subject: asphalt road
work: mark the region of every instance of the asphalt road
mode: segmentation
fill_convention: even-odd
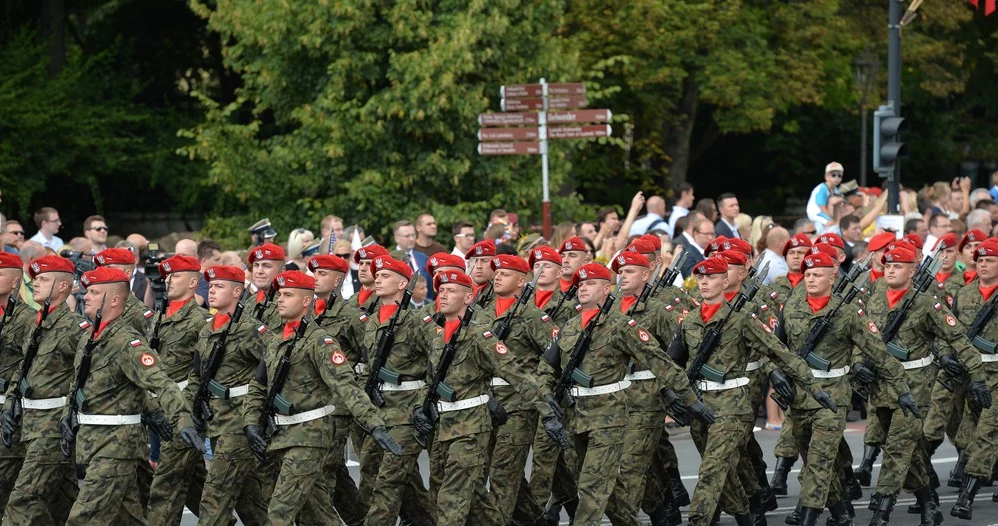
[[[943,524],[958,526],[998,526],[998,503],[991,502],[991,494],[998,491],[998,485],[992,488],[984,487],[975,502],[973,521],[965,521],[950,516],[949,511],[957,497],[958,489],[945,487],[945,482],[956,461],[957,454],[955,448],[947,441],[938,450],[932,462],[944,486],[939,489],[941,506],[945,517]],[[671,431],[681,465],[681,472],[688,491],[692,494],[696,485],[699,462],[684,461],[688,459],[699,459],[698,454],[688,434]],[[774,525],[783,524],[783,518],[795,508],[800,487],[796,477],[801,465],[799,460],[788,480],[788,496],[779,498],[780,508],[768,514],[769,523]],[[893,513],[891,523],[901,526],[918,524],[918,516],[907,514],[907,506],[915,501],[913,495],[902,493]],[[845,435],[857,463],[860,461],[863,449],[862,443],[865,421],[848,424]],[[777,441],[779,431],[759,429],[755,435],[767,456],[767,463],[772,467],[775,462],[772,452]],[[872,514],[866,507],[874,488],[864,488],[864,498],[854,503],[857,514],[855,521],[856,526],[868,524]],[[183,526],[194,526],[197,521],[193,515],[185,511]],[[427,483],[428,472],[425,452],[420,458],[421,470]],[[731,517],[722,514],[720,525],[730,525],[735,523]],[[875,464],[873,485],[879,475],[880,462]],[[360,477],[355,463],[350,470],[355,478]],[[828,515],[826,510],[817,523],[823,525]],[[568,525],[568,516],[563,514],[562,523]],[[642,516],[644,523],[649,524],[647,517]],[[606,519],[603,524],[611,524]],[[684,522],[687,517],[684,512]]]

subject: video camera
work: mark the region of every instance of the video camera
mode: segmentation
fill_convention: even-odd
[[[83,313],[83,298],[85,291],[79,287],[79,281],[83,274],[96,269],[96,265],[93,259],[93,255],[77,251],[68,249],[60,251],[59,255],[64,258],[68,259],[74,264],[74,290],[73,297],[75,298],[77,306],[76,311],[81,314]]]
[[[158,266],[164,260],[173,256],[175,254],[160,251],[158,243],[150,242],[146,250],[141,254],[140,261],[143,266],[144,273],[150,284],[155,294],[155,300],[158,305],[166,294],[166,288],[165,279],[160,275]]]

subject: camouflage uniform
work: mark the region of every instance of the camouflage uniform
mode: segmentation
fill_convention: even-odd
[[[789,459],[791,466],[800,456],[794,436],[792,411],[785,411],[785,416],[774,451],[775,457]],[[806,296],[805,288],[801,285],[803,280],[799,281],[796,286],[792,284],[787,276],[780,276],[773,281],[771,285],[772,293],[776,293],[776,301],[780,306],[784,305],[793,297],[801,297]]]
[[[144,336],[149,332],[151,321],[157,314],[133,294],[129,294],[125,304],[125,308],[120,317],[134,330],[139,334]],[[148,453],[136,464],[137,485],[139,494],[139,502],[144,510],[148,505],[149,495],[154,474],[153,470],[148,460]],[[146,410],[151,410],[156,405],[149,402]],[[146,433],[152,435],[147,429]]]
[[[384,424],[362,389],[357,385],[350,365],[336,341],[315,324],[309,324],[291,355],[287,379],[280,393],[295,409],[295,416],[326,408],[330,413],[313,419],[282,424],[279,419],[294,415],[278,415],[279,430],[273,436],[268,448],[271,459],[278,467],[276,483],[268,508],[269,524],[294,524],[300,512],[301,524],[331,524],[339,518],[332,506],[331,491],[322,473],[333,442],[332,404],[344,404],[358,420],[369,429]],[[284,339],[272,338],[255,376],[249,383],[249,392],[243,407],[244,426],[261,425],[261,414],[270,384],[287,347],[294,341],[294,335]]]
[[[574,521],[579,524],[599,524],[609,497],[617,478],[628,420],[626,393],[621,390],[586,397],[581,387],[573,387],[575,404],[566,410],[565,428],[573,435],[577,460],[579,506]],[[591,344],[580,369],[589,373],[594,379],[594,390],[603,387],[625,389],[630,385],[624,379],[629,361],[635,363],[635,370],[650,369],[662,386],[674,389],[689,405],[696,401],[683,372],[664,352],[657,341],[644,329],[616,309],[612,310],[593,330]],[[559,336],[560,361],[563,365],[569,360],[576,341],[582,334],[582,316],[571,318],[563,327]],[[538,371],[551,387],[560,375],[548,361],[541,360]]]
[[[929,409],[923,424],[923,431],[926,441],[930,444],[941,443],[947,434],[959,451],[967,447],[968,443],[957,439],[964,412],[965,398],[965,386],[958,382],[954,382],[954,391],[947,390],[939,381],[933,385]],[[951,309],[955,306],[953,301],[964,286],[964,282],[962,273],[954,271],[942,282],[936,282],[935,294],[938,299],[945,299],[947,308]],[[945,375],[945,371],[939,370],[936,375]]]
[[[185,504],[197,517],[206,474],[206,470],[202,452],[180,440],[163,440],[160,447],[160,460],[155,472],[150,491],[147,516],[152,524],[176,524],[181,520]],[[160,348],[161,366],[167,374],[182,390],[187,386],[200,331],[205,325],[207,313],[192,298],[171,316],[164,316],[160,325]]]
[[[264,310],[262,315],[258,317],[256,311],[258,305],[266,303],[266,299],[270,291],[259,290],[255,293],[249,295],[245,301],[245,311],[253,317],[258,319],[263,322],[269,331],[279,331],[283,326],[283,321],[278,314],[276,296],[267,306]]]
[[[208,401],[214,417],[207,424],[205,435],[211,440],[213,460],[207,473],[200,503],[199,524],[205,526],[228,526],[234,509],[243,524],[250,526],[267,525],[267,504],[273,491],[274,473],[269,464],[261,465],[252,453],[243,429],[244,406],[249,384],[266,350],[267,340],[272,337],[265,326],[246,310],[227,337],[224,355],[214,379],[230,391],[229,399],[212,398]],[[191,370],[185,394],[192,401],[200,386],[202,369],[206,365],[215,342],[225,330],[229,322],[227,315],[225,321],[215,329],[214,318],[201,328],[197,343],[198,358]]]
[[[86,398],[85,408],[80,412],[81,423],[76,439],[76,460],[87,467],[85,479],[70,513],[67,525],[119,524],[126,523],[144,524],[144,513],[138,498],[135,469],[137,463],[144,459],[148,434],[137,422],[130,424],[97,425],[87,423],[85,418],[117,415],[138,418],[146,404],[146,390],[158,394],[158,402],[177,430],[193,426],[184,396],[164,370],[157,353],[148,347],[131,327],[128,320],[118,317],[110,322],[102,331],[93,350],[90,375],[82,391]],[[81,339],[76,354],[76,368],[80,365],[86,339]],[[75,375],[70,390],[71,396],[77,389]]]
[[[967,405],[972,409],[967,415],[968,419],[972,413],[979,414],[976,429],[967,449],[967,462],[965,470],[968,476],[980,478],[986,481],[991,478],[993,466],[998,462],[998,404],[993,403],[991,407],[982,411],[974,405],[968,396]],[[978,283],[975,282],[963,288],[957,295],[954,308],[963,328],[970,325],[985,302],[980,292]],[[982,367],[989,388],[993,394],[998,390],[998,361],[995,354],[981,353]],[[998,341],[998,317],[993,315],[979,335],[990,342]]]
[[[65,522],[78,492],[76,470],[72,461],[65,458],[60,449],[61,434],[58,426],[62,413],[61,405],[50,409],[23,409],[20,441],[26,444],[24,462],[7,503],[4,522],[8,524],[61,524]],[[90,324],[63,303],[50,312],[43,324],[38,351],[27,376],[32,400],[58,399],[68,395],[73,373],[73,359],[78,342],[90,332]],[[19,366],[10,378],[6,393],[5,410],[12,409],[11,395],[22,376]],[[26,337],[21,356],[30,343]]]
[[[0,350],[0,390],[6,392],[9,383],[9,379],[18,373],[23,357],[23,345],[28,339],[35,322],[36,311],[23,301],[16,301],[14,309],[3,328],[2,338]],[[12,437],[13,443],[11,448],[0,447],[0,506],[5,508],[9,497],[14,488],[25,457],[26,447],[19,432]],[[4,402],[0,398],[0,405]]]

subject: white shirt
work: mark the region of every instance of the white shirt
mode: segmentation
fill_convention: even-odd
[[[719,221],[723,222],[729,228],[735,238],[740,238],[740,234],[737,226],[735,224],[727,222],[722,216]]]
[[[650,212],[643,217],[634,221],[629,231],[629,236],[646,234],[650,226],[657,221],[664,223],[664,218],[657,214]]]
[[[51,239],[46,239],[41,231],[38,231],[34,236],[30,238],[30,241],[34,241],[40,243],[45,247],[50,248],[54,251],[58,251],[64,244],[63,240],[57,236],[53,235]]]
[[[761,257],[762,261],[759,262],[759,269],[768,262],[770,266],[767,275],[764,279],[765,284],[771,284],[777,277],[789,274],[789,267],[783,257],[779,254],[767,248],[764,251]]]
[[[682,234],[684,238],[688,240],[689,244],[695,248],[699,252],[701,256],[704,256],[704,249],[699,246],[694,239],[694,238],[684,231]]]
[[[465,253],[461,251],[456,247],[452,250],[451,254],[454,255],[461,256],[459,257],[465,258]]]
[[[689,210],[678,205],[674,205],[671,213],[668,220],[668,226],[667,230],[671,238],[675,238],[675,225],[679,218],[689,215]]]

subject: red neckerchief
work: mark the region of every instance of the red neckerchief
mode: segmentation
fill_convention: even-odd
[[[110,321],[102,321],[98,329],[94,335],[94,339],[97,340],[101,336],[103,332],[106,328],[109,325]]]
[[[996,285],[988,287],[980,286],[979,284],[979,290],[981,294],[984,301],[988,301],[991,296],[998,287],[998,283]]]
[[[585,328],[588,324],[598,313],[600,309],[596,308],[597,309],[590,309],[582,311],[582,327]]]
[[[186,300],[176,301],[170,301],[167,309],[166,316],[169,317],[175,314],[184,307],[187,303],[193,299],[192,297]]]
[[[887,289],[886,293],[888,301],[889,309],[892,309],[898,303],[908,290],[909,289],[900,290],[896,290],[898,291]]]
[[[316,315],[320,315],[324,312],[327,300],[322,298],[318,298],[315,300],[314,311]]]
[[[382,304],[379,308],[379,323],[384,323],[394,314],[398,307],[397,303],[388,303]]]
[[[949,278],[952,273],[953,272],[946,273],[940,272],[935,275],[935,279],[940,283],[944,283]]]
[[[735,297],[737,295],[738,291],[733,291],[735,292],[724,292],[724,295],[725,301],[729,302],[732,301]]]
[[[572,284],[572,280],[567,280],[561,279],[560,282],[560,286],[561,290],[563,293],[568,291]]]
[[[36,315],[36,325],[40,323],[41,321],[41,310],[39,310],[39,311]],[[48,313],[49,314],[51,314],[58,306],[56,305],[54,306],[50,306]]]
[[[621,312],[625,314],[630,310],[632,306],[636,304],[638,297],[636,296],[626,296],[621,301]]]
[[[446,321],[444,329],[444,341],[449,342],[453,334],[457,331],[461,324],[461,319],[456,319],[454,320]]]
[[[787,276],[788,279],[791,284],[792,288],[796,287],[803,279],[804,275],[801,273],[788,273]]]
[[[709,304],[704,301],[701,301],[700,308],[701,319],[706,325],[714,315],[721,307],[722,303],[720,302],[713,304]]]
[[[884,271],[877,271],[871,268],[870,273],[870,279],[871,283],[876,281],[884,276]]]
[[[504,298],[496,297],[496,316],[498,317],[503,315],[516,301],[516,297]]]
[[[374,293],[374,289],[367,289],[362,287],[358,293],[358,305],[361,306],[365,305],[370,296]]]
[[[262,289],[261,289],[257,291],[256,296],[256,302],[259,304],[264,302],[267,294],[267,292]]]
[[[827,306],[830,300],[830,295],[822,297],[812,297],[811,295],[807,295],[807,301],[813,313],[817,313],[822,309]]]
[[[970,284],[977,276],[977,271],[973,270],[965,270],[963,277],[965,284]]]
[[[213,330],[217,330],[226,324],[230,320],[231,316],[226,313],[217,313],[213,319]]]
[[[535,293],[535,305],[539,308],[543,308],[551,299],[555,291],[553,290],[537,290]]]
[[[290,322],[286,322],[283,328],[282,336],[282,340],[286,340],[290,337],[294,335],[299,326],[300,326],[301,320],[297,320]]]

